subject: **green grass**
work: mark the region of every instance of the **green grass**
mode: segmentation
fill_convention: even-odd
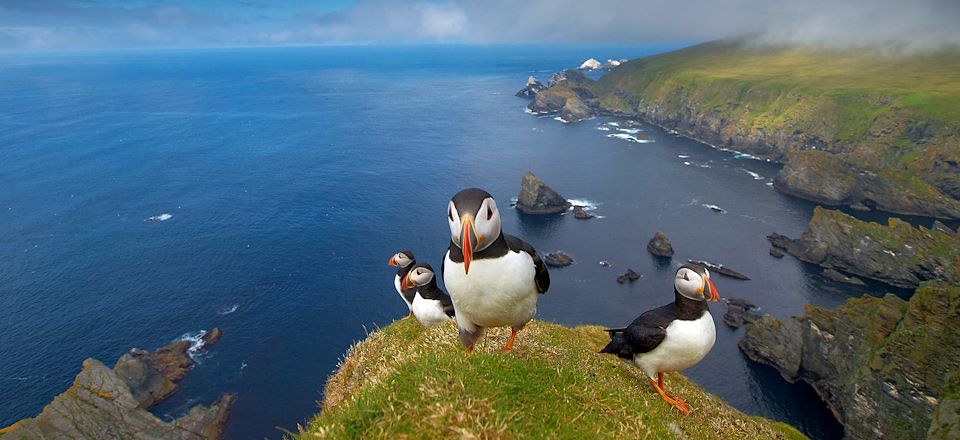
[[[467,357],[457,342],[455,325],[425,330],[415,320],[404,319],[372,334],[349,352],[342,365],[327,385],[322,412],[295,436],[303,438],[619,438],[767,438],[798,439],[806,437],[787,425],[740,413],[678,374],[668,374],[667,389],[688,401],[693,411],[687,418],[661,400],[637,368],[612,356],[597,354],[607,338],[600,327],[570,328],[534,321],[521,334],[512,352],[505,354],[498,352],[508,333],[494,329],[471,356]]]

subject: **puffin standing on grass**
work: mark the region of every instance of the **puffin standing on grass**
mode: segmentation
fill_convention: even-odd
[[[531,245],[515,237],[502,233],[500,215],[493,197],[482,189],[471,188],[459,191],[448,204],[447,214],[451,237],[451,242],[444,258],[442,270],[445,285],[450,294],[455,308],[460,340],[469,355],[487,327],[511,327],[511,336],[501,350],[505,353],[512,348],[517,334],[535,315],[538,297],[548,290],[550,282],[548,270],[536,251]]]
[[[393,255],[388,262],[388,266],[398,267],[394,282],[396,290],[405,303],[408,307],[410,316],[413,316],[412,305],[416,293],[414,289],[406,289],[401,286],[401,281],[416,263],[415,257],[411,251],[407,250],[403,250]]]
[[[413,289],[415,294],[411,309],[417,320],[426,327],[431,327],[451,320],[455,315],[454,309],[451,298],[437,286],[436,276],[431,265],[423,263],[419,263],[411,267],[410,271],[405,275],[401,282],[401,289]]]
[[[716,334],[714,322],[706,303],[719,301],[720,297],[705,267],[693,264],[684,264],[676,273],[674,283],[675,299],[673,303],[645,312],[637,318],[626,328],[608,329],[611,340],[601,351],[634,362],[650,380],[659,395],[685,415],[689,415],[689,407],[685,401],[671,395],[665,390],[663,374],[667,372],[681,371],[694,365],[704,358],[714,345]]]

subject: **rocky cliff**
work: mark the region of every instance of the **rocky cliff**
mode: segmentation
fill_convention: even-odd
[[[222,439],[224,426],[237,395],[225,394],[208,407],[198,405],[182,417],[166,423],[147,410],[180,389],[178,383],[194,364],[189,355],[190,341],[180,341],[151,352],[134,349],[121,357],[114,368],[110,369],[95,359],[86,359],[72,386],[46,406],[37,417],[23,420],[0,430],[2,440],[25,439],[83,439],[98,440],[121,439],[173,440]],[[204,336],[204,348],[213,344],[220,336],[220,329],[213,329]]]
[[[777,190],[826,204],[867,206],[891,212],[960,219],[960,70],[960,52],[953,50],[934,54],[894,56],[872,52],[815,50],[798,47],[763,47],[735,42],[713,42],[624,63],[596,82],[561,83],[542,92],[530,108],[535,111],[561,112],[561,117],[568,122],[603,114],[637,117],[721,148],[729,148],[788,164],[777,178]]]
[[[814,388],[845,427],[846,437],[854,439],[939,438],[950,438],[959,432],[957,375],[960,370],[960,285],[941,282],[929,282],[922,285],[908,302],[890,294],[882,298],[867,296],[852,300],[832,311],[807,305],[805,315],[782,321],[768,315],[749,325],[739,347],[752,360],[773,366],[789,381],[805,381]]]
[[[799,259],[829,269],[837,270],[872,279],[903,288],[916,288],[923,281],[937,279],[960,283],[960,235],[914,226],[892,217],[886,225],[861,221],[842,212],[817,207],[806,230],[799,239],[791,239],[778,234],[768,237],[773,245],[782,248]]]
[[[411,319],[403,319],[373,333],[350,350],[326,386],[322,412],[301,431],[302,438],[578,438],[801,439],[803,435],[784,424],[742,414],[678,374],[667,373],[668,388],[690,404],[694,412],[686,418],[664,403],[635,366],[598,352],[609,339],[600,327],[569,328],[533,320],[520,334],[512,352],[503,355],[498,348],[510,330],[492,328],[473,354],[465,357],[454,325],[425,329]]]

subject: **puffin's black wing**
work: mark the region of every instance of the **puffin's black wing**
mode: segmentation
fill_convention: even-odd
[[[455,312],[451,297],[447,293],[442,293],[440,297],[441,304],[443,308],[444,313],[448,316],[453,317],[455,316]]]
[[[632,322],[623,332],[625,342],[630,345],[634,353],[643,353],[651,351],[659,345],[666,336],[666,329],[672,321],[676,319],[675,305],[672,303],[646,312]]]
[[[507,234],[503,234],[506,242],[510,250],[516,252],[520,251],[525,252],[530,255],[534,263],[536,272],[535,275],[535,282],[539,293],[543,294],[549,289],[550,283],[550,279],[548,269],[533,246],[518,238]]]

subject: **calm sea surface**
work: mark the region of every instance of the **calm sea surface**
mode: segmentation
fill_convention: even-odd
[[[688,257],[723,263],[752,277],[751,282],[714,277],[723,297],[744,297],[780,318],[802,313],[804,303],[832,307],[864,292],[831,282],[797,260],[768,256],[767,233],[801,234],[814,205],[776,193],[769,185],[779,166],[738,156],[634,122],[601,118],[572,125],[524,112],[527,101],[513,96],[531,74],[545,81],[550,72],[577,65],[587,58],[633,58],[670,49],[666,46],[446,47],[356,47],[88,53],[44,55],[0,55],[0,360],[0,426],[37,414],[46,402],[69,386],[84,358],[95,357],[110,365],[130,347],[153,348],[219,325],[226,336],[212,352],[202,355],[180,392],[154,411],[167,419],[227,391],[240,393],[228,430],[230,438],[275,438],[317,413],[325,380],[349,345],[372,329],[407,315],[393,288],[393,271],[384,264],[396,249],[411,248],[419,258],[437,266],[448,242],[445,209],[449,198],[462,187],[481,186],[498,198],[506,232],[525,238],[543,252],[564,250],[577,260],[573,267],[552,270],[552,290],[541,298],[538,318],[562,323],[622,326],[647,309],[671,301],[674,269]],[[743,411],[786,421],[819,438],[837,438],[841,430],[810,388],[785,383],[774,370],[749,363],[735,346],[743,330],[731,330],[719,321],[725,305],[711,306],[719,327],[716,348],[687,376]],[[600,218],[580,222],[569,215],[547,218],[520,217],[509,205],[526,170],[532,170],[563,195],[589,205]],[[644,249],[656,229],[667,231],[677,252],[672,263],[660,265]],[[643,275],[632,285],[619,285],[614,279],[630,267]]]

